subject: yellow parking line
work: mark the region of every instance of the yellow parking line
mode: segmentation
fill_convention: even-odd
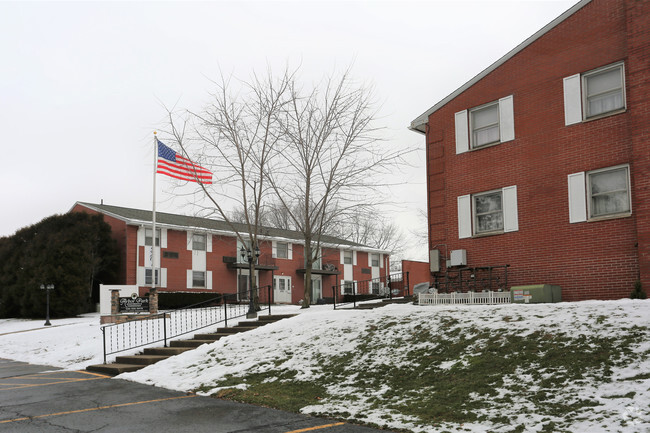
[[[0,421],[0,424],[11,423],[15,422],[49,417],[58,416],[81,413],[127,406],[159,402],[173,400],[189,398],[195,397],[197,395],[185,395],[183,396],[173,397],[158,399],[143,401],[111,405],[77,410],[62,412],[19,418]]]
[[[340,422],[336,423],[312,427],[296,430],[289,431],[284,433],[299,433],[311,431],[333,427],[342,425],[346,424],[343,422]]]
[[[18,389],[29,388],[34,387],[47,386],[57,384],[70,383],[74,383],[83,381],[87,381],[103,379],[107,377],[80,378],[70,379],[44,383],[26,384],[13,384],[9,383],[1,384],[0,382],[0,386],[12,386],[9,388],[1,388],[2,391]]]

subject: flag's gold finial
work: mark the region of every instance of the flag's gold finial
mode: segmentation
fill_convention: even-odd
[[[157,133],[157,131],[154,131],[153,134],[156,135]]]

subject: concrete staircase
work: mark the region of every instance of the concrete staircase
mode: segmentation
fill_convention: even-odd
[[[195,334],[192,339],[182,340],[175,340],[169,341],[170,347],[145,348],[143,353],[137,355],[123,356],[117,356],[115,362],[111,364],[106,364],[90,365],[85,370],[113,376],[126,372],[136,371],[146,366],[190,350],[192,350],[204,344],[208,344],[223,338],[237,333],[249,331],[273,322],[295,316],[288,313],[288,315],[271,315],[259,316],[257,321],[240,321],[236,326],[225,328],[217,328],[216,332],[212,333]]]

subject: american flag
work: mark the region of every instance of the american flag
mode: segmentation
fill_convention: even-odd
[[[158,164],[156,173],[164,174],[177,179],[205,184],[212,184],[212,173],[208,170],[194,163],[190,160],[178,154],[157,139],[158,151]]]

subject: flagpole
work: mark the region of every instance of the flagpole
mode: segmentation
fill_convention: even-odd
[[[154,130],[154,153],[153,176],[153,190],[152,233],[152,266],[151,289],[155,289],[156,277],[156,209],[156,178],[158,150],[158,141],[156,136],[157,132]]]

